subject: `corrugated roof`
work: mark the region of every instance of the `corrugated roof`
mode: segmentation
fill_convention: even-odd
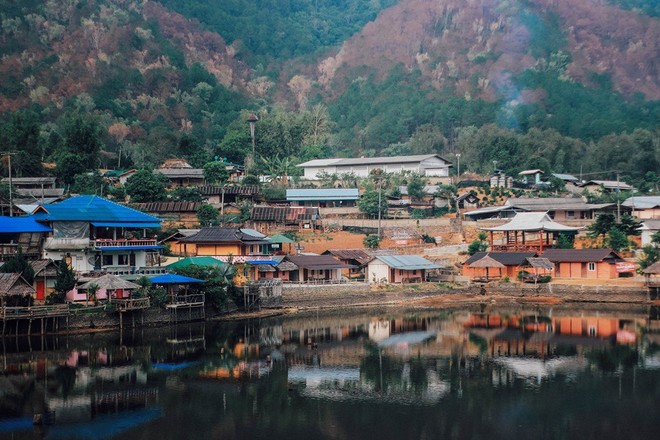
[[[290,201],[314,201],[318,200],[322,201],[329,200],[357,200],[359,197],[359,192],[358,188],[349,188],[341,189],[331,188],[329,189],[326,188],[322,189],[286,189],[286,199]]]
[[[289,222],[296,222],[306,220],[316,220],[320,218],[319,209],[315,207],[288,207],[284,206],[280,207],[270,206],[254,206],[251,211],[251,220],[255,221],[278,222],[282,223]]]
[[[576,232],[581,228],[567,226],[553,221],[545,212],[518,212],[515,217],[512,218],[510,222],[500,226],[488,228],[481,228],[479,229],[490,231],[526,231],[533,232],[538,231],[561,232]]]
[[[299,167],[319,167],[331,165],[339,166],[354,165],[366,165],[389,164],[395,164],[415,162],[421,162],[421,161],[436,157],[442,160],[451,166],[451,162],[436,154],[427,154],[423,155],[398,156],[384,157],[373,157],[320,159],[310,161],[297,165]]]
[[[634,189],[634,187],[624,182],[618,181],[620,182],[609,180],[590,180],[581,186],[594,185],[601,185],[606,188],[611,189],[630,190]]]
[[[536,257],[530,257],[526,258],[526,260],[529,265],[530,266],[536,268],[541,268],[543,269],[550,270],[554,269],[554,265],[551,261],[546,258]]]
[[[599,262],[605,260],[623,261],[623,258],[611,249],[546,249],[541,255],[541,257],[546,258],[552,262],[556,263],[559,262]]]
[[[647,209],[660,208],[660,196],[634,196],[636,197],[631,197],[622,202],[622,206],[631,207],[637,209]]]
[[[204,170],[195,168],[161,168],[153,171],[154,174],[160,173],[168,178],[191,178],[204,179]]]
[[[42,205],[46,213],[35,214],[35,218],[39,219],[43,217],[49,221],[87,221],[91,222],[95,221],[116,222],[147,223],[162,222],[159,218],[139,211],[134,209],[97,196],[85,195],[73,197],[55,204]]]
[[[324,252],[323,255],[332,255],[341,260],[353,260],[357,261],[361,265],[366,264],[373,258],[373,254],[364,249],[332,249]]]
[[[226,186],[210,185],[206,185],[198,188],[202,195],[207,196],[216,195],[220,195],[224,192],[225,195],[234,195],[251,196],[259,193],[259,187],[255,185],[239,186]]]
[[[660,219],[647,219],[642,222],[642,226],[637,229],[644,230],[650,230],[655,231],[660,230]]]
[[[574,176],[569,174],[553,173],[552,172],[552,176],[565,181],[572,181],[576,182],[580,180],[578,178]]]
[[[404,270],[435,269],[438,269],[442,267],[418,255],[380,255],[373,258],[380,260],[388,266],[392,268]]]
[[[341,262],[329,255],[299,255],[297,256],[287,256],[286,260],[291,262],[300,268],[303,268],[317,270],[331,269],[352,268],[352,265],[347,265]]]
[[[518,266],[525,262],[526,258],[535,257],[537,252],[530,251],[525,252],[478,252],[471,256],[464,264],[469,265],[481,259],[487,255],[498,262],[506,266]]]
[[[172,201],[168,202],[160,202],[138,203],[133,205],[138,209],[149,212],[167,213],[184,212],[196,212],[202,204],[201,202],[179,201]]]
[[[0,216],[0,234],[5,233],[11,234],[22,233],[28,233],[49,232],[53,230],[41,223],[37,222],[35,218],[31,216],[23,217],[12,217]]]

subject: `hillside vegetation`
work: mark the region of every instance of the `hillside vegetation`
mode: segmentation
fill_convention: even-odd
[[[0,142],[19,154],[12,163],[16,175],[44,174],[41,162],[56,162],[59,171],[154,166],[169,157],[182,156],[198,167],[218,156],[243,164],[252,151],[246,117],[252,112],[258,113],[256,153],[267,160],[252,161],[261,170],[295,175],[295,162],[333,155],[382,155],[438,153],[451,157],[462,152],[462,169],[488,172],[494,160],[509,173],[533,166],[557,172],[605,172],[599,178],[613,177],[615,170],[646,188],[653,188],[660,165],[660,74],[657,59],[660,48],[660,24],[655,3],[644,0],[576,1],[566,0],[404,0],[232,1],[171,0],[151,1],[1,0]]]

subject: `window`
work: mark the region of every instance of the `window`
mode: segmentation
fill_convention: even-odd
[[[413,270],[412,273],[412,275],[417,275],[417,270]]]
[[[127,254],[119,254],[117,260],[117,265],[129,265],[129,259]]]
[[[569,219],[574,219],[575,217],[575,211],[566,211],[566,218]]]
[[[109,266],[113,265],[113,255],[103,255],[102,261],[102,265],[105,266]]]
[[[589,262],[588,265],[588,271],[595,271],[596,269],[596,263],[594,262]]]

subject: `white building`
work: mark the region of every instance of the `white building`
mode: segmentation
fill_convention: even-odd
[[[424,155],[357,158],[338,158],[313,160],[297,165],[304,169],[304,178],[308,180],[319,180],[319,174],[345,174],[352,173],[359,177],[368,177],[372,170],[380,169],[387,173],[396,173],[406,171],[416,172],[427,177],[447,177],[452,163],[436,154],[428,154]]]

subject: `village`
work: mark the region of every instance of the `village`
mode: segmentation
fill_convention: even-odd
[[[242,311],[287,307],[287,291],[313,299],[318,291],[334,296],[339,305],[347,291],[387,292],[392,290],[440,293],[478,287],[480,292],[510,291],[512,287],[564,286],[584,293],[584,301],[598,301],[598,291],[605,286],[640,293],[644,300],[657,300],[660,287],[660,263],[656,262],[660,238],[660,196],[637,195],[634,188],[622,181],[586,180],[567,174],[545,174],[542,169],[526,170],[508,177],[494,165],[490,177],[460,172],[460,154],[455,164],[436,154],[429,155],[312,160],[299,165],[300,177],[295,180],[286,175],[248,176],[242,166],[218,161],[227,173],[222,182],[210,181],[204,169],[196,169],[182,159],[171,159],[152,172],[165,182],[168,191],[194,191],[202,196],[196,201],[119,202],[100,195],[69,194],[53,177],[3,178],[10,188],[9,200],[2,200],[0,231],[2,333],[60,332],[83,313],[112,315],[109,325],[123,328],[125,319],[144,322],[144,311],[152,311],[148,323],[196,320],[238,309]],[[99,175],[116,188],[127,184],[140,170],[100,170]],[[570,298],[580,302],[579,293]]]

